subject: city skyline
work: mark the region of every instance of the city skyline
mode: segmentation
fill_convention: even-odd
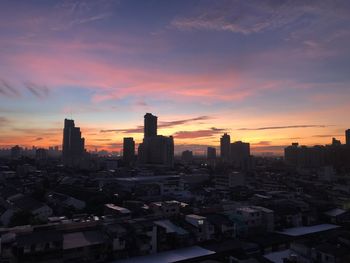
[[[349,3],[345,1],[291,1],[257,1],[249,3],[241,1],[178,1],[174,2],[152,1],[120,1],[105,0],[97,2],[91,1],[27,1],[19,4],[14,1],[2,1],[0,11],[0,147],[10,147],[16,145],[45,147],[62,144],[62,119],[71,118],[77,122],[86,140],[86,149],[122,150],[123,137],[133,137],[138,145],[143,138],[142,114],[152,112],[161,119],[158,126],[159,133],[168,136],[173,135],[177,152],[187,149],[205,153],[207,146],[218,146],[220,136],[226,132],[231,135],[231,141],[245,141],[251,144],[252,153],[270,152],[283,154],[283,148],[295,141],[305,145],[330,144],[333,136],[345,143],[345,130],[349,127],[348,118],[350,93],[349,89],[350,19],[348,15]]]

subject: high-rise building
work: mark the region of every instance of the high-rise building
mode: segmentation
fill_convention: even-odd
[[[350,146],[350,129],[348,129],[348,131],[347,129],[345,133],[347,134],[345,134],[346,140],[346,145]]]
[[[133,138],[131,137],[127,137],[123,139],[123,159],[126,165],[132,165],[135,159],[135,143]]]
[[[64,124],[63,135],[63,139],[62,156],[64,164],[68,165],[72,165],[75,164],[80,161],[84,154],[85,150],[84,148],[85,142],[84,138],[81,137],[81,132],[79,127],[75,127],[74,120],[65,119]]]
[[[226,132],[220,139],[220,155],[222,160],[225,161],[230,161],[230,134],[229,136]]]
[[[236,141],[238,142],[231,143],[230,149],[231,161],[234,166],[238,168],[244,169],[248,169],[250,165],[250,145],[249,143],[245,143],[241,141]]]
[[[157,116],[155,116],[150,113],[146,113],[144,116],[144,138],[151,137],[157,136]]]
[[[153,166],[161,166],[172,167],[174,158],[174,142],[172,136],[168,137],[159,135],[157,135],[157,116],[152,115],[151,113],[147,113],[144,117],[144,137],[143,142],[139,145],[138,152],[138,160],[140,165]]]
[[[215,160],[216,158],[216,148],[212,147],[208,147],[207,150],[207,159],[210,160]]]

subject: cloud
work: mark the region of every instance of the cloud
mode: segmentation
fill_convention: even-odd
[[[39,85],[32,82],[27,82],[23,84],[25,85],[25,87],[30,93],[36,97],[41,99],[44,98],[48,97],[49,93],[49,88],[44,85]]]
[[[326,135],[314,135],[311,137],[320,138],[330,138],[340,136],[344,136],[344,134],[330,134]]]
[[[44,139],[42,137],[38,137],[34,140],[36,141],[40,141]]]
[[[253,143],[252,142],[252,146],[267,146],[271,145],[271,141],[259,141],[261,142]]]
[[[50,26],[51,30],[56,31],[62,31],[71,29],[72,27],[86,24],[106,19],[112,15],[111,9],[118,3],[117,1],[103,0],[98,1],[98,3],[94,1],[73,1],[63,1],[56,5],[55,12],[53,12],[53,20]]]
[[[199,117],[187,119],[173,121],[165,122],[160,122],[159,126],[157,127],[161,128],[172,127],[176,126],[190,123],[198,121],[208,120],[213,118],[209,116],[199,116]]]
[[[0,117],[0,126],[2,127],[10,123],[11,122],[8,118],[1,116]]]
[[[103,141],[101,142],[106,141],[110,141],[113,139],[92,139],[92,141]]]
[[[171,121],[167,121],[159,122],[158,127],[158,129],[165,128],[176,127],[174,126],[182,125],[205,120],[212,119],[212,117],[208,116],[201,116],[193,118],[179,120]],[[102,133],[110,132],[131,133],[143,133],[144,131],[144,127],[142,126],[138,126],[135,128],[121,129],[117,129],[101,130]]]
[[[192,139],[197,138],[210,137],[223,132],[226,130],[213,127],[212,128],[204,130],[186,131],[179,131],[173,134],[174,138],[179,139]]]
[[[102,130],[99,132],[104,133],[112,132],[123,133],[143,133],[144,129],[143,126],[138,126],[137,128],[121,129],[114,129]]]
[[[332,125],[293,125],[289,126],[272,126],[268,127],[250,128],[240,128],[236,130],[245,131],[251,131],[268,130],[285,129],[290,129],[307,128],[325,128],[330,126]]]
[[[15,87],[7,81],[3,79],[0,78],[0,95],[2,95],[6,97],[20,97],[20,93],[17,89],[16,87]]]
[[[334,20],[347,19],[346,12],[342,9],[349,7],[346,2],[334,4],[333,1],[300,1],[266,1],[256,0],[251,1],[229,0],[221,0],[208,3],[211,5],[202,5],[193,12],[193,14],[185,17],[177,17],[170,23],[174,27],[183,30],[208,30],[225,31],[249,35],[247,34],[257,33],[269,30],[284,28],[293,24],[303,23],[304,27],[308,25],[313,25],[313,20],[320,21],[329,20],[329,16]]]

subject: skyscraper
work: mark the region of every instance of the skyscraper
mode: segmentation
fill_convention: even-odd
[[[207,150],[207,159],[210,160],[215,160],[216,158],[216,148],[212,147],[208,147]]]
[[[348,131],[347,129],[345,133],[347,134],[345,134],[346,136],[345,135],[346,139],[346,145],[349,146],[350,146],[350,129],[348,129]]]
[[[135,159],[135,143],[133,138],[131,137],[127,137],[123,139],[123,159],[126,165],[132,165]]]
[[[230,161],[230,134],[229,136],[226,132],[220,139],[220,155],[222,160],[225,161]]]
[[[174,158],[174,142],[172,136],[167,137],[165,136],[157,135],[157,116],[152,115],[151,113],[147,113],[144,117],[144,137],[143,142],[139,145],[138,152],[138,160],[140,165],[153,166],[161,166],[172,167]]]
[[[150,113],[146,113],[144,116],[144,138],[151,137],[157,136],[157,116],[155,116]]]
[[[250,145],[249,143],[245,143],[241,141],[237,141],[233,143],[232,142],[230,148],[231,161],[232,163],[236,168],[247,169],[249,168],[250,156]]]
[[[65,165],[70,165],[77,164],[83,156],[85,151],[84,146],[85,142],[84,138],[81,137],[81,132],[79,127],[75,127],[74,120],[65,119],[64,123],[63,136],[62,158]]]

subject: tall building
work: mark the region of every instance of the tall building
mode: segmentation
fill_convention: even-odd
[[[131,137],[127,137],[123,139],[123,159],[126,165],[132,165],[135,159],[135,143],[133,138]]]
[[[230,149],[231,161],[234,166],[238,168],[244,169],[248,169],[250,165],[250,145],[249,143],[245,143],[241,141],[236,141],[238,142],[231,143]]]
[[[230,161],[230,134],[229,136],[226,132],[220,139],[220,155],[222,160],[225,161]]]
[[[346,141],[346,145],[350,146],[350,129],[349,129],[348,130],[347,129],[345,133]]]
[[[74,120],[65,119],[64,123],[63,136],[62,158],[65,165],[71,165],[76,164],[80,161],[84,154],[85,150],[84,148],[85,142],[84,138],[81,137],[81,132],[79,127],[75,127]]]
[[[174,142],[172,136],[168,137],[159,135],[157,135],[157,116],[152,115],[151,113],[147,113],[144,117],[144,137],[143,142],[139,145],[138,152],[138,160],[140,165],[151,166],[159,166],[172,167],[174,159]]]
[[[150,113],[146,113],[144,116],[144,138],[151,137],[157,136],[157,116],[155,116]]]
[[[212,147],[208,147],[207,150],[207,159],[210,160],[215,160],[216,158],[216,148]]]

